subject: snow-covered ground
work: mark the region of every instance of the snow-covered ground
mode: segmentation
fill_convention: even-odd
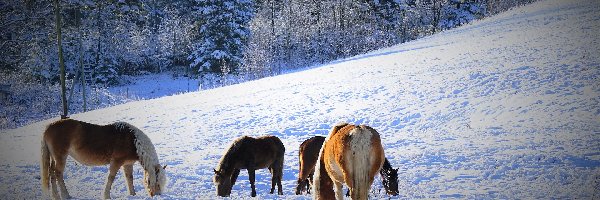
[[[121,86],[112,87],[107,89],[113,94],[124,96],[128,99],[151,99],[194,91],[198,91],[198,80],[186,78],[187,77],[173,77],[173,75],[168,73],[162,73],[160,74],[153,74],[140,76],[131,78],[136,78],[131,83]]]
[[[8,83],[11,87],[8,91],[13,96],[4,100],[0,94],[0,129],[14,128],[60,115],[62,106],[60,99],[60,85],[31,84],[18,81],[26,78],[29,75],[13,75],[0,80],[0,85]],[[86,86],[87,99],[86,101],[88,110],[103,108],[138,100],[150,99],[179,94],[191,91],[198,91],[198,81],[184,77],[176,76],[171,73],[161,73],[136,76],[126,76],[120,77],[122,81],[128,83],[119,86],[105,87],[100,85],[90,86]],[[80,83],[76,83],[78,86],[73,88],[73,92],[67,91],[67,99],[70,108],[69,113],[78,113],[83,111],[83,103],[82,91],[79,86]],[[67,81],[67,88],[72,88],[72,82]]]
[[[212,170],[232,140],[242,135],[255,136],[269,134],[279,136],[286,146],[284,178],[284,196],[268,194],[270,176],[267,170],[257,170],[257,198],[309,199],[308,195],[293,195],[298,168],[298,147],[302,141],[314,135],[325,135],[334,123],[343,121],[370,125],[381,133],[386,155],[394,167],[400,168],[399,174],[401,199],[458,197],[463,198],[542,199],[555,198],[600,199],[600,39],[600,2],[596,0],[545,0],[452,30],[412,42],[376,51],[308,70],[215,89],[129,103],[71,116],[76,119],[101,124],[123,121],[136,125],[153,140],[162,163],[167,164],[170,190],[159,198],[189,198],[212,199],[216,197],[212,180]],[[39,181],[40,134],[52,119],[0,133],[0,199],[37,199],[42,196]],[[108,167],[89,167],[77,164],[70,158],[66,171],[66,186],[75,198],[100,198]],[[128,197],[123,175],[120,171],[111,192],[113,198],[148,198],[141,182],[143,172],[137,164],[134,169],[134,183],[138,196]],[[249,198],[250,190],[247,173],[242,171],[230,198]],[[386,198],[378,178],[373,187],[371,198]]]

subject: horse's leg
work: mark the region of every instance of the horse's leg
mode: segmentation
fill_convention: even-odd
[[[335,196],[337,200],[342,200],[344,199],[343,192],[342,183],[340,182],[334,181],[335,192]]]
[[[313,181],[314,172],[311,172],[309,175],[308,179],[304,181],[306,181],[306,189],[308,194],[310,194],[311,188],[311,184]]]
[[[129,194],[133,196],[136,195],[135,190],[133,183],[133,164],[127,164],[129,165],[124,165],[122,168],[126,179],[128,188]]]
[[[237,179],[240,172],[240,169],[234,169],[234,170],[231,177],[231,184],[232,188],[235,183]]]
[[[278,195],[283,195],[282,184],[281,184],[283,173],[283,160],[280,160],[277,165],[275,170],[277,177]]]
[[[251,183],[251,189],[252,191],[251,196],[254,197],[256,196],[255,181],[255,171],[254,167],[250,167],[250,166],[246,169],[248,170],[250,185]]]
[[[105,187],[104,194],[103,195],[104,199],[110,199],[110,191],[112,184],[114,181],[116,174],[121,166],[122,164],[121,162],[117,162],[113,160],[114,161],[111,161],[109,168],[109,174],[107,178]]]
[[[64,180],[64,171],[66,164],[67,155],[66,154],[62,156],[58,156],[56,157],[60,157],[55,160],[54,172],[56,176],[59,187],[60,187],[61,195],[64,199],[68,199],[71,198],[66,188]]]
[[[272,180],[271,183],[272,181],[271,187],[270,194],[273,194],[275,188],[276,182],[276,178],[277,176],[275,171],[272,165],[271,167],[270,165],[269,170],[272,176]]]
[[[50,168],[49,173],[52,192],[53,199],[61,199],[58,193],[57,186],[56,181],[57,183],[57,176],[55,170],[55,162],[53,158],[52,158],[50,162]]]

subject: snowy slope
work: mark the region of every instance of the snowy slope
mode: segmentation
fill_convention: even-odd
[[[270,179],[267,169],[257,171],[257,191],[260,198],[309,199],[309,195],[293,196],[298,166],[298,146],[304,140],[314,135],[325,135],[333,124],[342,121],[371,125],[381,133],[386,155],[394,166],[400,168],[400,198],[523,198],[527,199],[552,198],[600,198],[600,36],[600,2],[595,0],[566,1],[548,0],[513,10],[466,26],[412,42],[358,56],[313,69],[211,90],[135,102],[71,116],[76,119],[101,124],[125,121],[137,126],[148,134],[156,146],[161,162],[168,164],[170,191],[158,198],[189,198],[212,199],[216,197],[212,181],[212,170],[232,140],[238,136],[271,134],[280,137],[286,146],[283,197],[268,194]],[[0,133],[0,198],[36,199],[41,197],[38,162],[40,135],[50,120]],[[108,167],[88,167],[76,164],[70,158],[66,173],[67,187],[75,198],[100,198]],[[148,198],[141,183],[142,171],[137,164],[134,169],[134,182],[138,196],[129,197],[120,171],[111,192],[113,198]],[[247,173],[243,170],[232,192],[232,198],[249,198],[250,190]],[[378,178],[370,197],[385,198]]]

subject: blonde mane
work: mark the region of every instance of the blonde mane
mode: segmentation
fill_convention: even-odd
[[[149,176],[150,186],[153,186],[157,184],[156,179],[163,192],[166,187],[166,175],[164,174],[164,170],[159,170],[158,177],[157,180],[156,173],[156,165],[160,166],[157,154],[155,150],[154,146],[149,137],[136,127],[132,125],[125,122],[117,122],[113,124],[117,129],[122,130],[126,128],[130,129],[133,133],[135,137],[134,144],[135,142],[136,151],[139,158],[139,161],[143,168],[147,171]]]

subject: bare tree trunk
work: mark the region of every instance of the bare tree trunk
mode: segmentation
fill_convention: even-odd
[[[279,57],[279,56],[276,57],[272,55],[278,55],[277,51],[275,45],[275,43],[276,42],[272,42],[270,46],[270,52],[272,56],[271,57],[270,65],[272,65],[274,64],[273,60],[277,60],[277,70],[278,74],[281,74],[281,63]],[[275,34],[275,0],[271,0],[270,4],[271,8],[271,33],[273,40],[273,41],[277,38]],[[268,75],[272,75],[272,71],[271,73]],[[260,76],[265,76],[264,74]]]
[[[86,98],[86,84],[84,66],[84,61],[83,56],[84,54],[82,44],[82,40],[83,34],[81,34],[81,36],[79,39],[79,51],[80,53],[79,58],[79,62],[81,73],[80,75],[81,79],[82,89],[83,107],[83,111],[85,112],[87,111]]]
[[[292,27],[292,20],[293,15],[292,2],[293,1],[289,0],[288,6],[288,19],[287,17],[288,23],[286,29],[287,34],[286,43],[286,58],[287,62],[286,65],[288,70],[291,69],[292,63],[291,65],[292,53],[292,49],[291,36],[292,38],[291,31],[293,30]],[[281,74],[281,70],[280,68],[279,74]]]
[[[96,17],[98,33],[97,45],[97,49],[95,59],[95,64],[96,64],[95,68],[98,69],[100,66],[100,58],[101,46],[102,30],[102,26],[100,18],[101,14],[101,6],[103,6],[99,3],[98,2],[97,9],[97,17]]]
[[[66,99],[66,95],[65,74],[65,69],[63,57],[62,46],[61,20],[60,13],[60,4],[59,0],[54,0],[56,23],[57,41],[58,50],[58,54],[60,70],[61,95],[63,108],[63,114],[61,115],[61,119],[69,118],[68,117],[68,107]]]

